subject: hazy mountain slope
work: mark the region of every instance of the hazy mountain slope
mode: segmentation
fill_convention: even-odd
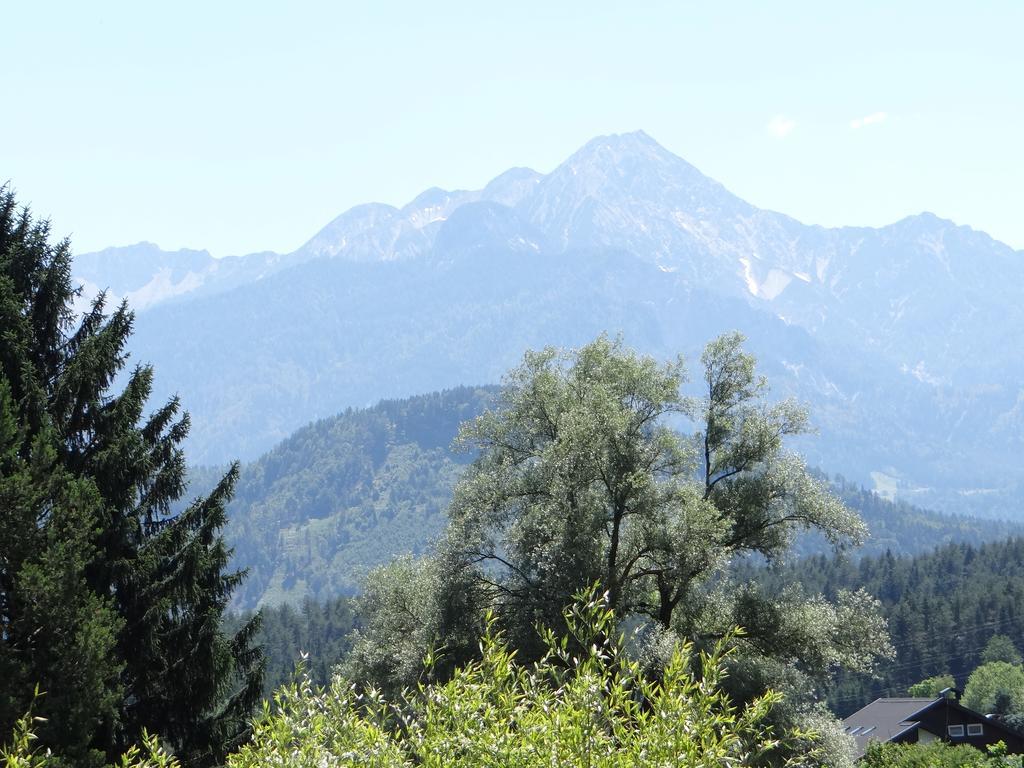
[[[371,204],[356,206],[337,217],[300,248],[295,254],[301,258],[332,257],[355,261],[387,261],[413,258],[430,252],[441,224],[462,206],[477,202],[491,202],[510,207],[515,205],[532,192],[542,177],[531,169],[510,169],[493,180],[481,191],[429,189],[401,209],[381,204]]]
[[[190,456],[205,463],[255,455],[289,434],[297,425],[348,406],[471,382],[495,382],[520,360],[523,350],[548,345],[581,345],[607,329],[623,333],[626,342],[664,357],[684,352],[695,361],[704,342],[732,326],[745,329],[779,391],[814,399],[816,420],[824,427],[833,417],[868,422],[854,398],[871,382],[871,392],[889,392],[893,382],[878,375],[858,373],[802,331],[737,300],[691,289],[679,279],[667,278],[658,268],[621,253],[569,252],[552,258],[526,247],[519,251],[479,252],[464,244],[467,255],[442,263],[355,264],[341,261],[313,262],[251,287],[179,307],[161,307],[140,316],[133,347],[143,350],[160,349],[156,387],[163,393],[185,392],[196,429]],[[856,444],[873,453],[868,441],[860,437],[850,444],[833,444],[837,461]],[[168,349],[165,328],[175,327],[179,343]],[[195,387],[196,379],[217,383],[215,387]],[[853,471],[846,462],[826,465]],[[922,387],[913,379],[906,386]]]
[[[707,339],[732,327],[746,331],[778,390],[806,398],[822,431],[815,460],[829,469],[927,503],[994,514],[1014,513],[1024,472],[1014,459],[1024,436],[1024,370],[1013,342],[1024,333],[1024,310],[1015,296],[1024,280],[1024,256],[982,234],[924,214],[881,229],[812,227],[748,204],[644,134],[637,133],[594,139],[548,175],[513,168],[479,191],[428,190],[403,208],[368,204],[343,213],[292,255],[278,258],[267,271],[236,269],[231,280],[214,279],[140,314],[134,348],[156,365],[160,395],[179,391],[194,414],[192,458],[205,462],[254,457],[303,423],[349,406],[469,382],[494,382],[530,346],[583,343],[602,331],[623,332],[627,342],[656,355],[695,354]]]
[[[134,245],[108,248],[101,251],[76,255],[73,266],[74,277],[83,287],[82,301],[88,301],[101,290],[107,290],[109,299],[114,303],[126,299],[137,312],[173,300],[206,296],[261,279],[291,264],[299,263],[300,259],[267,252],[217,259],[205,251],[188,250],[166,251],[151,243],[143,242]]]
[[[1018,379],[1023,368],[1011,334],[1024,326],[1024,308],[1017,299],[1024,276],[1024,256],[984,234],[925,213],[877,230],[864,229],[832,231],[834,257],[816,264],[822,277],[782,292],[770,305],[780,314],[833,343],[858,344],[865,355],[888,360],[924,381],[943,387],[988,385],[1004,378]]]
[[[451,452],[450,446],[462,422],[475,416],[495,400],[496,388],[459,388],[402,400],[385,401],[365,410],[351,410],[302,428],[258,460],[243,467],[235,499],[229,509],[228,537],[235,549],[235,564],[251,569],[235,601],[240,607],[300,601],[307,596],[321,600],[355,591],[367,569],[405,552],[420,553],[428,549],[445,524],[445,510],[461,468],[472,456]],[[940,515],[903,504],[895,505],[840,479],[836,488],[848,504],[862,513],[873,535],[859,555],[889,551],[909,555],[951,541],[975,543],[1022,532],[1021,526],[996,521],[981,527],[968,518]],[[799,539],[794,552],[805,555],[829,551],[821,537],[805,536]],[[198,471],[193,480],[197,491],[213,482],[215,473]]]
[[[296,251],[286,255],[269,252],[214,258],[206,251],[189,250],[165,251],[152,243],[144,242],[76,255],[74,263],[74,277],[83,287],[86,301],[103,289],[114,302],[126,298],[137,311],[182,298],[200,298],[263,279],[280,270],[320,257],[342,258],[351,261],[390,261],[416,257],[428,252],[442,223],[461,206],[477,202],[492,202],[504,206],[515,206],[536,187],[542,176],[529,169],[515,167],[493,179],[482,191],[450,191],[433,188],[426,191],[401,209],[378,203],[359,205],[339,215]]]

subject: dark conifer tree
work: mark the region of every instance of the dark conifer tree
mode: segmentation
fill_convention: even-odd
[[[97,555],[93,537],[101,500],[89,480],[75,479],[60,467],[54,434],[48,428],[32,436],[18,417],[7,380],[0,378],[0,729],[0,741],[4,741],[12,723],[31,705],[36,686],[47,693],[33,705],[35,714],[45,718],[37,724],[37,734],[76,767],[101,763],[103,754],[92,749],[97,728],[116,719],[122,688],[120,682],[122,667],[116,655],[117,635],[123,624],[114,612],[111,600],[95,593],[85,580],[84,569]]]
[[[0,189],[0,403],[6,403],[0,446],[4,487],[26,496],[23,513],[3,509],[4,526],[17,526],[18,536],[0,536],[0,618],[3,622],[1,664],[9,665],[18,684],[3,695],[0,728],[30,697],[35,681],[50,687],[43,702],[69,696],[91,713],[88,743],[110,757],[138,740],[143,728],[161,734],[189,765],[214,765],[244,733],[247,716],[260,695],[262,656],[251,644],[258,616],[229,638],[221,630],[221,617],[243,573],[228,571],[229,554],[221,534],[238,468],[233,467],[209,496],[195,501],[181,514],[173,515],[170,506],[185,494],[185,462],[181,446],[189,426],[176,397],[145,416],[154,376],[150,366],[135,366],[118,393],[112,385],[125,366],[133,316],[124,303],[108,314],[102,293],[79,320],[72,307],[80,295],[72,284],[69,243],[50,244],[48,223],[34,222],[26,210],[19,210],[10,190]],[[76,605],[89,606],[103,629],[91,630],[74,615],[35,618],[30,639],[17,628],[27,620],[18,596],[25,564],[32,565],[54,592],[77,589],[83,593]],[[90,643],[98,669],[88,685],[65,687],[43,667],[42,658],[65,659],[67,637],[60,620]],[[74,552],[56,570],[44,564],[49,546]],[[55,734],[52,746],[57,752],[71,749]],[[26,642],[50,655],[26,650]]]

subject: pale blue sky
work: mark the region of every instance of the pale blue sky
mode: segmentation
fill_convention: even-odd
[[[217,256],[267,249],[289,252],[342,210],[367,200],[402,204],[429,186],[476,188],[511,165],[526,165],[546,173],[592,136],[640,128],[745,199],[811,223],[881,225],[927,209],[1024,249],[1024,3],[634,2],[237,2],[115,3],[4,3],[0,18],[5,77],[0,123],[0,174],[81,251],[147,239],[167,248],[207,248]]]

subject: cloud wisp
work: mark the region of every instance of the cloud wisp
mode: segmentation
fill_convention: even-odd
[[[888,116],[886,112],[881,112],[881,111],[851,120],[850,125],[851,129],[856,130],[867,126],[879,124],[885,121]]]
[[[777,115],[770,120],[766,127],[769,133],[776,138],[781,139],[785,138],[793,131],[797,124],[796,121],[781,115]]]

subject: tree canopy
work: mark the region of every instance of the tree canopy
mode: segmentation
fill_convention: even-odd
[[[982,663],[1001,661],[1014,665],[1020,665],[1024,660],[1011,638],[1004,634],[995,634],[989,640],[982,652],[981,659]]]
[[[944,690],[951,689],[956,687],[956,682],[952,675],[944,674],[929,677],[914,684],[908,687],[907,692],[909,696],[919,698],[937,698]]]
[[[862,539],[864,526],[785,446],[786,438],[808,431],[806,412],[791,401],[767,403],[767,386],[736,333],[709,343],[702,358],[702,396],[688,398],[681,390],[686,375],[681,360],[660,364],[604,336],[576,351],[549,349],[528,353],[520,366],[509,373],[498,406],[462,427],[459,443],[478,455],[458,484],[449,513],[450,525],[434,559],[402,562],[371,577],[362,602],[366,618],[347,666],[348,674],[396,690],[416,681],[425,644],[442,647],[450,669],[474,655],[479,629],[472,618],[491,609],[524,660],[539,658],[544,650],[534,639],[536,625],[555,626],[574,593],[592,582],[607,591],[610,608],[639,627],[636,643],[652,659],[682,638],[705,648],[739,625],[746,629],[729,680],[734,693],[746,700],[777,684],[806,702],[807,677],[826,677],[840,665],[867,670],[890,649],[873,600],[862,593],[842,593],[835,602],[803,595],[797,587],[770,596],[752,584],[731,584],[727,566],[738,557],[754,555],[772,560],[785,554],[796,530],[814,529],[838,546]]]
[[[987,714],[1007,715],[1024,713],[1024,668],[1004,661],[991,661],[982,664],[972,672],[964,689],[963,698],[964,705],[980,713]]]

